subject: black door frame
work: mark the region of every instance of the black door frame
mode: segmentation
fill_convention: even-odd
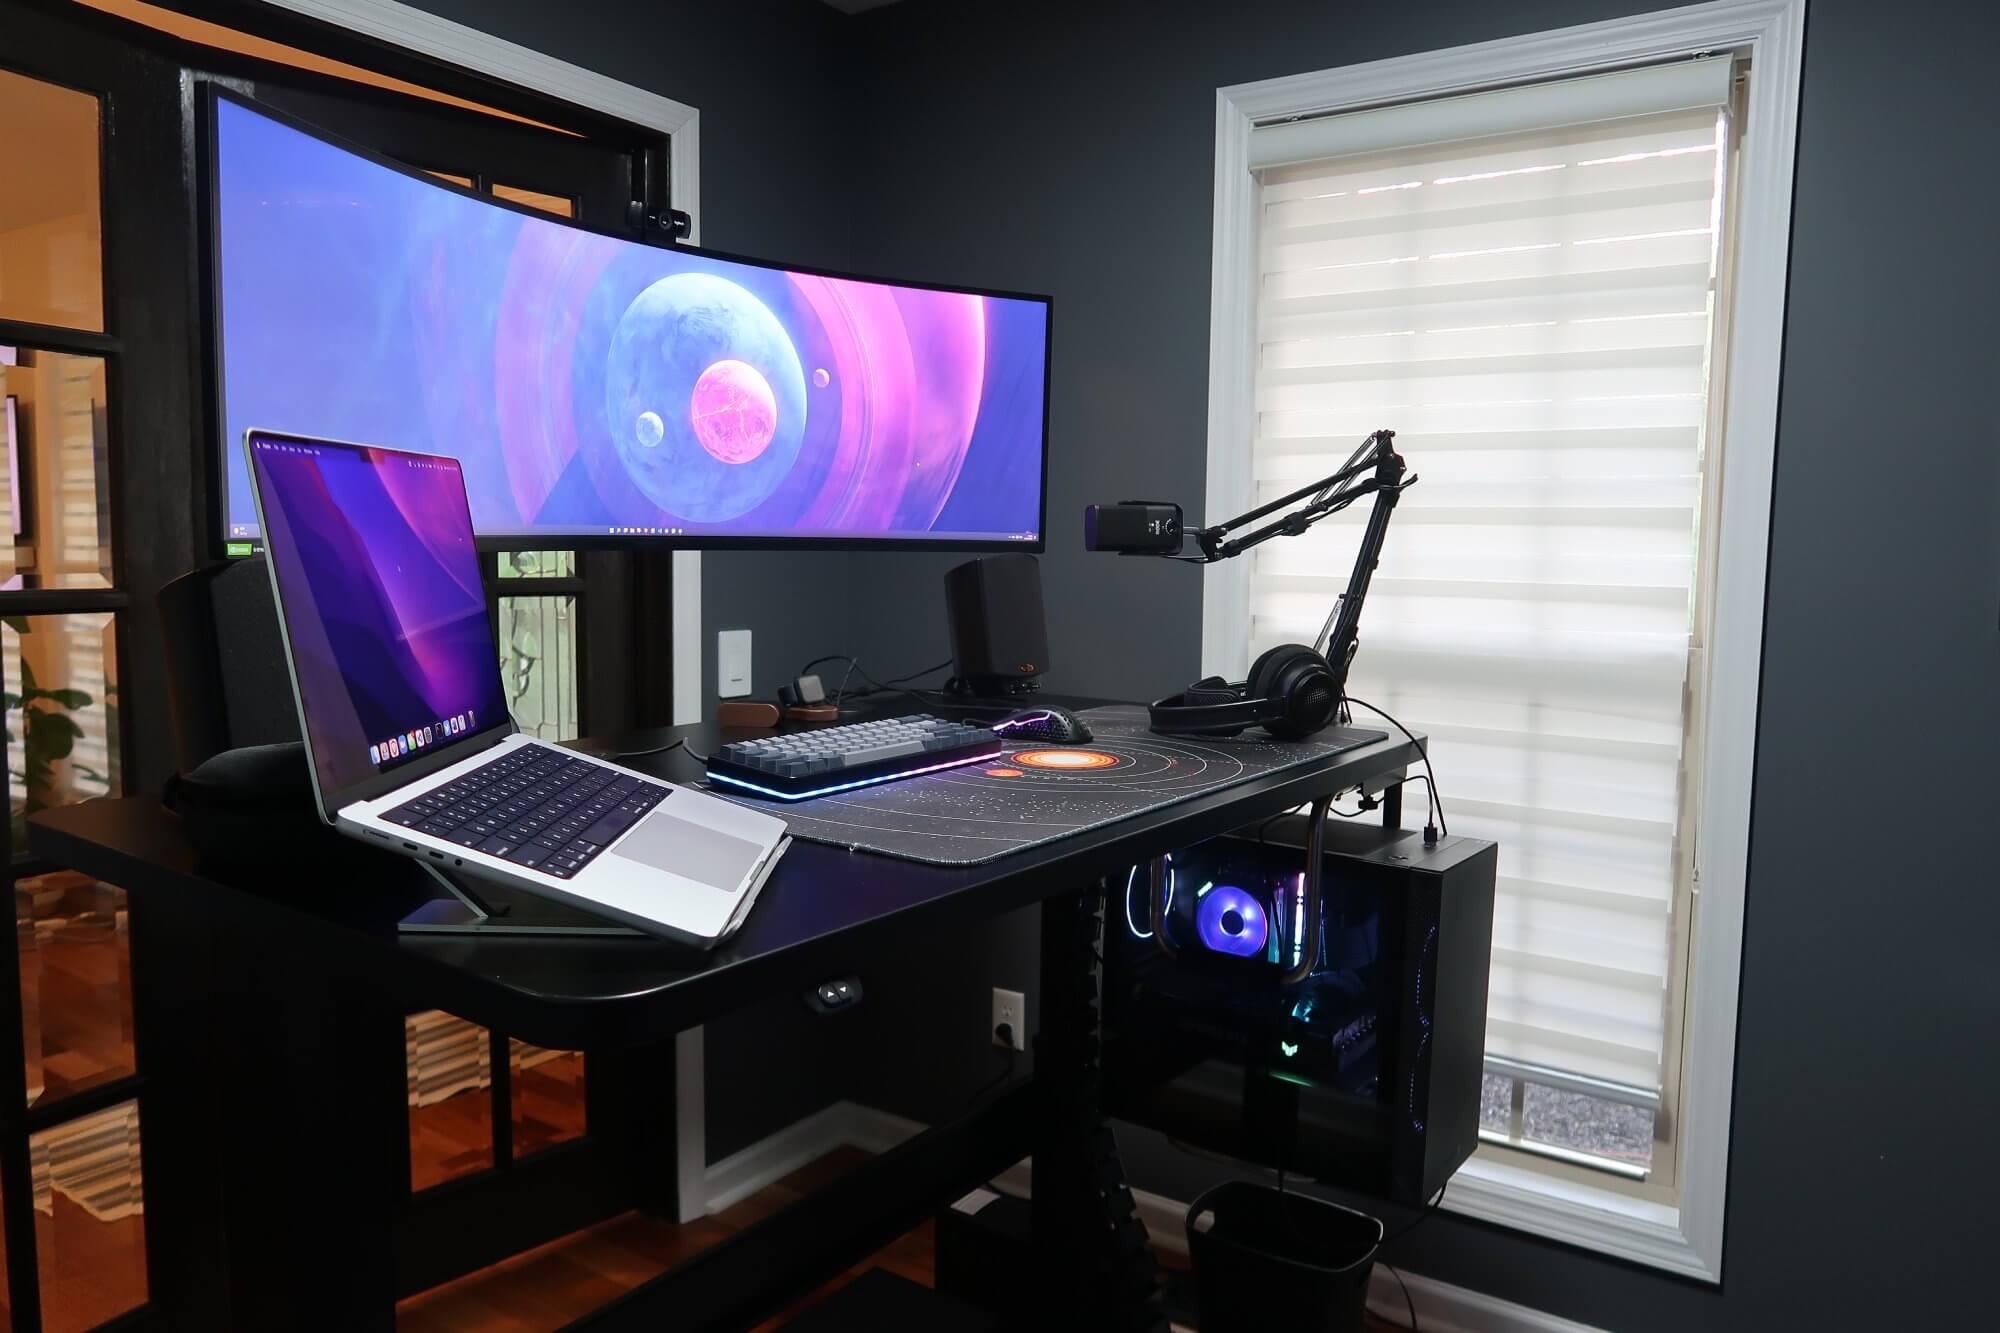
[[[176,764],[156,596],[164,584],[213,557],[220,527],[209,488],[188,483],[209,473],[215,407],[205,351],[200,79],[278,79],[307,95],[338,95],[381,108],[404,95],[205,48],[101,12],[55,0],[0,0],[0,26],[10,37],[0,68],[98,97],[105,331],[94,333],[0,320],[0,343],[103,357],[106,377],[107,469],[113,588],[0,592],[0,614],[112,613],[116,620],[117,737],[123,791],[155,791]],[[173,928],[133,913],[133,1025],[139,1072],[41,1106],[28,1107],[18,948],[0,958],[0,1208],[4,1208],[9,1315],[16,1333],[39,1333],[42,1321],[29,1143],[33,1134],[130,1099],[140,1102],[142,1167],[153,1217],[146,1244],[150,1304],[128,1318],[141,1323],[226,1275],[201,1271],[196,1249],[178,1243],[172,1218],[197,1222],[216,1208],[216,1163],[164,1159],[160,1140],[197,1141],[205,1098],[146,1086],[145,1051],[213,1040],[213,1033],[187,1030],[202,1010],[150,985],[146,941],[167,943]],[[414,1197],[401,1235],[403,1291],[424,1287],[548,1238],[550,1227],[672,1196],[656,1162],[637,1172],[618,1167],[658,1151],[627,1131],[628,1122],[672,1104],[670,1051],[643,1062],[591,1063],[587,1138]],[[667,206],[662,135],[263,5],[168,3],[168,7],[609,142],[624,143],[631,155],[631,194],[654,212]],[[670,720],[669,554],[582,552],[578,569],[606,611],[587,622],[588,725],[599,732]],[[11,827],[0,842],[9,882],[56,867],[13,858]],[[526,1188],[540,1209],[484,1207],[482,1199]]]

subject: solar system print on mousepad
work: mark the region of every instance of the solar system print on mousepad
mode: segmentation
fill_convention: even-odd
[[[758,800],[715,789],[715,794],[782,816],[794,837],[926,863],[952,865],[978,864],[1266,774],[1386,739],[1386,733],[1349,727],[1330,728],[1305,741],[1272,741],[1259,729],[1231,738],[1161,736],[1150,731],[1144,707],[1114,704],[1083,713],[1096,738],[1087,745],[1014,742],[991,761],[792,803]]]

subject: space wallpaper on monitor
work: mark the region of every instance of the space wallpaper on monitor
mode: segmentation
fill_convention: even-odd
[[[256,535],[240,444],[249,427],[448,454],[461,459],[480,535],[693,535],[1029,541],[1039,537],[1048,316],[1046,303],[818,276],[607,237],[489,204],[346,151],[224,98],[217,102],[216,237],[229,536]]]

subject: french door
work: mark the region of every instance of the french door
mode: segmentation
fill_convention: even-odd
[[[177,1017],[132,1001],[135,958],[123,891],[24,856],[23,821],[37,809],[67,801],[158,791],[175,758],[155,596],[170,579],[228,554],[211,478],[217,422],[203,349],[199,88],[205,80],[250,95],[396,159],[491,194],[615,231],[632,200],[665,207],[665,140],[641,130],[386,51],[246,6],[242,21],[291,27],[194,41],[73,5],[0,0],[0,301],[0,664],[4,664],[10,820],[4,851],[18,940],[0,963],[0,1236],[6,1259],[0,1323],[22,1333],[96,1327],[198,1285],[170,1225],[147,1235],[147,1196],[163,1219],[208,1166],[148,1154],[145,1052]],[[586,1072],[582,1056],[536,1050],[440,1013],[419,1013],[404,1023],[412,1202],[403,1224],[405,1271],[433,1281],[531,1242],[472,1204],[483,1191],[527,1188],[546,1215],[577,1223],[618,1204],[589,1165],[598,1121],[612,1123],[632,1088],[656,1105],[663,1074],[626,1062]],[[489,600],[511,702],[523,727],[554,740],[667,720],[670,697],[666,555],[539,549],[488,553]],[[436,86],[498,114],[288,62],[271,37]],[[426,1207],[432,1187],[447,1187],[449,1209]],[[255,1098],[255,1088],[216,1088],[217,1098]],[[282,681],[240,682],[245,689],[285,689]]]

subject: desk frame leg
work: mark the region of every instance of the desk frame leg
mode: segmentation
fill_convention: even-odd
[[[1098,976],[1096,961],[1102,930],[1103,887],[1090,894],[1047,899],[1041,906],[1040,980],[1042,1023],[1036,1046],[1037,1123],[1033,1161],[1032,1221],[1045,1307],[1079,1327],[1149,1333],[1167,1328],[1155,1301],[1156,1266],[1124,1175],[1112,1131],[1100,1109]]]

